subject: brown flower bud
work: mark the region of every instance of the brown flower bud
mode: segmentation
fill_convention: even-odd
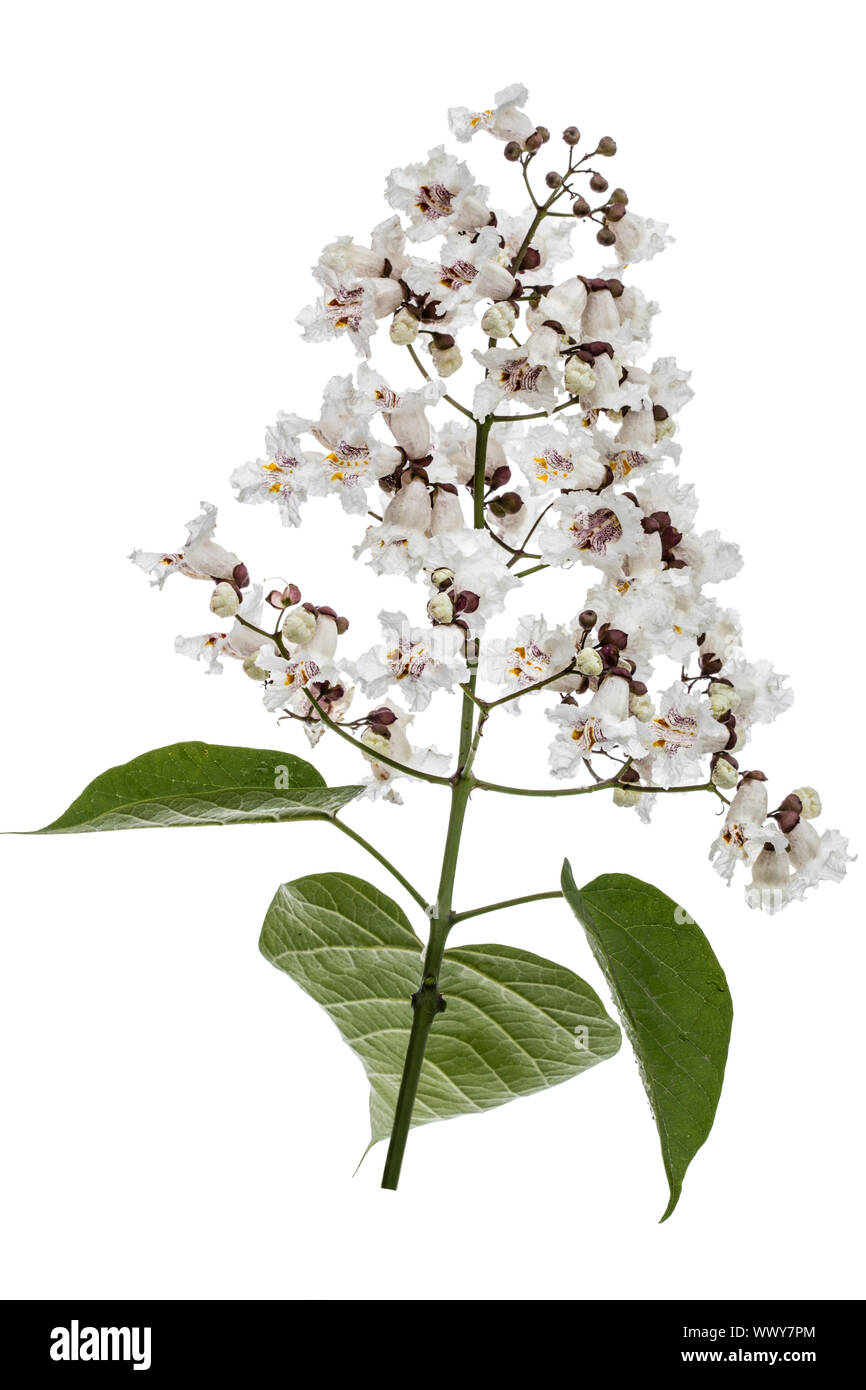
[[[545,183],[549,188],[554,189],[560,186],[563,181],[562,177],[557,171],[549,171],[545,176]]]
[[[516,141],[508,141],[504,148],[504,155],[506,159],[511,162],[515,162],[519,160],[522,152],[521,147]]]
[[[596,153],[606,157],[612,157],[616,152],[617,148],[615,140],[611,137],[605,136],[598,142]]]
[[[607,208],[605,213],[607,222],[616,222],[622,219],[625,215],[627,210],[624,204],[612,203]]]
[[[573,200],[572,206],[572,212],[575,217],[586,217],[591,211],[591,207],[587,200],[581,194]]]
[[[521,263],[521,269],[525,271],[531,271],[537,269],[541,262],[541,257],[539,251],[530,245],[524,253]]]
[[[597,620],[597,615],[595,611],[588,609],[581,612],[578,619],[579,626],[585,631],[589,631],[594,627]]]
[[[563,130],[562,138],[565,143],[570,146],[577,145],[581,139],[579,130],[576,126],[572,125]]]
[[[596,235],[596,239],[599,244],[606,246],[610,246],[616,243],[616,238],[615,233],[607,226],[601,228]]]
[[[625,205],[627,205],[629,200],[627,193],[620,187],[614,189],[610,196],[610,202]]]
[[[550,133],[549,129],[543,126],[538,126],[536,129],[535,134],[540,137],[542,143],[547,143],[550,139]]]
[[[541,147],[544,142],[542,137],[537,130],[526,138],[525,143],[525,149],[531,153],[536,153]]]
[[[596,192],[602,192],[606,191],[609,185],[607,180],[600,173],[593,173],[590,179],[590,188]]]

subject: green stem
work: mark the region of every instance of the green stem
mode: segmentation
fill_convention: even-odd
[[[382,1188],[393,1190],[397,1188],[428,1040],[435,1016],[445,1008],[445,1001],[439,992],[438,983],[447,938],[452,922],[452,900],[461,836],[468,802],[474,783],[469,773],[474,716],[472,699],[464,692],[461,716],[459,767],[452,785],[452,797],[437,896],[419,989],[412,997],[413,1020],[395,1110],[393,1125],[382,1180]],[[469,683],[474,684],[474,674]]]
[[[457,768],[451,781],[451,802],[436,901],[433,913],[420,986],[412,998],[413,1019],[395,1108],[394,1119],[382,1179],[382,1188],[397,1189],[427,1044],[436,1015],[445,1009],[445,1001],[439,991],[439,977],[447,939],[453,920],[452,904],[461,837],[470,796],[475,784],[472,767],[487,713],[483,708],[479,711],[478,728],[475,724],[477,665],[477,643],[470,659],[471,674],[463,690]],[[484,528],[484,480],[490,419],[476,423],[476,444],[473,483],[475,529]]]
[[[461,404],[449,395],[445,394],[442,398],[455,409],[475,423],[475,418],[471,410]],[[407,347],[409,354],[421,373],[427,381],[432,381],[432,378],[427,371],[418,355],[410,343]]]
[[[451,786],[451,782],[448,778],[409,767],[377,751],[373,753],[360,741],[353,737],[335,721],[331,720],[308,686],[303,691],[318,713],[320,718],[327,728],[336,733],[369,760],[383,763],[409,777],[444,786]]]
[[[397,868],[390,860],[360,834],[337,818],[335,813],[322,818],[340,831],[360,846],[387,870],[421,908],[425,913],[429,912],[429,905],[423,896]]]
[[[561,898],[564,894],[559,890],[549,890],[496,902],[455,914],[452,920],[454,924],[469,918],[486,914],[511,907],[538,901]]]

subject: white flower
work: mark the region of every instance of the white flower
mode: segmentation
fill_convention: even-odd
[[[728,730],[714,719],[704,698],[688,691],[683,682],[675,682],[658,700],[658,712],[642,726],[644,742],[652,768],[651,780],[664,787],[700,780],[703,759],[707,753],[721,749],[728,740]]]
[[[451,107],[448,112],[449,127],[459,141],[467,142],[477,133],[483,130],[503,141],[513,140],[522,143],[535,128],[529,117],[521,109],[528,99],[528,90],[521,84],[511,84],[495,94],[493,109],[473,111],[466,107]]]
[[[370,248],[360,247],[347,235],[326,246],[321,255],[319,263],[341,276],[368,278],[383,278],[389,265],[392,273],[400,274],[408,262],[404,253],[405,235],[400,218],[395,215],[378,224],[372,234]]]
[[[792,705],[794,697],[793,692],[787,684],[788,676],[777,672],[769,661],[762,659],[756,662],[749,662],[741,655],[736,655],[724,663],[723,674],[732,681],[740,698],[736,711],[737,729],[747,729],[757,723],[771,723]]]
[[[311,430],[311,422],[280,411],[276,424],[268,429],[265,436],[265,457],[242,465],[232,473],[230,481],[237,490],[237,500],[243,503],[273,502],[277,504],[283,525],[300,525],[300,505],[311,495],[324,495],[325,485],[314,456],[304,452],[299,441],[300,435]]]
[[[469,676],[463,652],[463,633],[456,627],[437,626],[427,629],[413,629],[404,613],[383,611],[379,616],[385,636],[384,643],[376,646],[361,656],[354,667],[355,676],[366,693],[374,698],[383,695],[393,683],[399,686],[403,698],[411,711],[425,709],[436,690],[452,690]]]
[[[525,402],[534,409],[551,413],[556,404],[558,379],[549,366],[531,363],[526,346],[511,349],[495,348],[482,352],[476,349],[472,354],[485,368],[488,374],[475,390],[473,408],[476,419],[482,420],[489,414],[493,413],[502,400]]]
[[[303,339],[312,342],[327,341],[346,332],[360,356],[368,356],[370,339],[376,330],[378,319],[394,313],[402,302],[403,292],[397,281],[390,279],[361,278],[348,274],[342,275],[325,264],[314,267],[314,275],[323,288],[323,295],[313,304],[303,309],[295,320],[303,329]]]
[[[509,557],[508,552],[501,548],[486,531],[464,528],[435,536],[430,542],[425,561],[425,568],[431,573],[440,568],[450,570],[454,574],[453,589],[474,595],[478,598],[478,609],[461,615],[473,633],[479,631],[487,621],[502,610],[507,594],[521,584],[507,564]]]
[[[528,310],[527,319],[529,326],[533,328],[549,320],[560,323],[568,336],[579,342],[584,340],[583,327],[583,317],[587,302],[587,289],[582,278],[576,276],[563,281],[541,298],[537,308]]]
[[[386,182],[386,197],[391,206],[407,215],[410,221],[408,236],[414,241],[426,240],[450,229],[473,231],[489,222],[489,211],[486,205],[487,189],[478,186],[464,163],[445,153],[441,145],[429,151],[427,161],[393,169]]]
[[[737,862],[749,863],[756,858],[767,838],[764,832],[764,825],[768,810],[768,797],[765,781],[761,778],[745,777],[729,806],[723,827],[710,849],[710,857],[717,872],[730,883]]]
[[[619,748],[627,757],[638,757],[643,752],[637,721],[628,714],[628,681],[619,676],[608,676],[594,696],[583,706],[565,703],[547,712],[547,717],[561,726],[550,747],[550,767],[552,775],[558,778],[570,778],[575,776],[583,759],[597,753]]]
[[[549,628],[542,616],[529,615],[520,618],[515,636],[504,642],[485,643],[482,648],[481,674],[486,679],[510,690],[524,688],[545,680],[568,667],[575,657],[575,649],[570,635],[561,627]],[[579,683],[579,678],[572,673],[557,681],[551,681],[547,688],[552,691],[573,691]],[[520,702],[514,702],[504,708],[516,712]]]
[[[345,510],[361,514],[367,511],[365,489],[372,483],[394,471],[400,457],[397,449],[376,439],[366,422],[376,406],[355,389],[351,377],[333,378],[326,388],[320,421],[312,427],[313,436],[329,450],[325,456],[308,455],[319,460],[320,483],[326,491],[336,492]]]
[[[673,238],[667,235],[668,225],[627,212],[623,218],[612,226],[616,236],[616,254],[623,265],[650,259],[672,242]]]
[[[376,758],[375,753],[383,754],[404,767],[439,775],[447,773],[450,766],[449,759],[431,747],[419,748],[411,743],[407,732],[415,717],[393,703],[386,700],[381,708],[389,710],[396,718],[387,727],[387,734],[367,728],[360,740],[369,751],[371,775],[365,782],[365,794],[372,799],[382,798],[401,805],[402,799],[392,784],[407,774]]]
[[[577,560],[616,574],[621,573],[625,557],[638,548],[641,536],[638,510],[629,498],[620,496],[611,486],[599,492],[575,491],[557,499],[535,538],[538,550],[549,564],[564,565]]]
[[[574,226],[574,218],[546,218],[536,230],[530,245],[538,254],[540,259],[537,267],[530,269],[522,265],[516,272],[523,286],[550,284],[553,278],[552,272],[557,265],[569,260],[572,254],[571,237]],[[496,208],[497,229],[504,240],[510,263],[516,257],[535,217],[535,210],[530,207],[517,216]]]
[[[414,259],[407,266],[403,277],[413,292],[420,295],[428,295],[447,311],[461,301],[480,298],[507,299],[514,289],[514,278],[499,261],[499,235],[493,227],[484,227],[475,237],[454,231],[445,238],[437,262]]]
[[[454,482],[463,485],[473,480],[475,464],[475,429],[471,426],[464,426],[453,421],[449,421],[434,433],[432,444],[438,480]],[[488,436],[488,444],[485,462],[485,480],[490,482],[495,470],[507,464],[506,454],[497,432]]]
[[[128,557],[151,577],[151,582],[161,588],[169,575],[177,572],[196,579],[219,580],[235,580],[236,569],[243,568],[237,556],[216,543],[213,538],[217,517],[217,508],[212,504],[201,502],[201,513],[187,524],[187,540],[182,550],[172,553],[148,552],[136,550]]]
[[[175,652],[196,661],[205,661],[208,674],[222,674],[221,658],[226,657],[244,662],[259,651],[263,645],[262,635],[244,624],[250,623],[257,627],[261,625],[262,591],[260,586],[256,585],[246,591],[242,602],[237,609],[238,616],[228,631],[214,631],[189,637],[179,636],[175,639]]]
[[[428,540],[432,517],[432,507],[427,484],[417,477],[404,478],[384,510],[382,523],[368,528],[364,540],[355,552],[356,556],[369,551],[371,567],[379,574],[398,574],[414,576],[424,562],[429,548]]]
[[[579,424],[570,419],[562,426],[548,423],[530,428],[527,433],[512,442],[511,451],[527,477],[531,490],[535,493],[546,491],[552,488],[592,490],[602,486],[608,476],[606,465],[600,459],[591,435]]]

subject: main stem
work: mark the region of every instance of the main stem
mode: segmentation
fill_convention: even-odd
[[[454,920],[452,904],[462,831],[470,795],[475,784],[471,771],[486,713],[480,711],[479,728],[475,727],[477,649],[473,649],[470,676],[462,697],[460,733],[457,769],[451,781],[451,803],[436,901],[432,912],[429,938],[419,988],[412,997],[413,1019],[395,1110],[393,1124],[381,1187],[393,1190],[397,1188],[428,1040],[436,1015],[445,1009],[446,1003],[439,991],[439,977],[448,935]],[[484,526],[484,480],[488,438],[492,423],[489,417],[477,424],[474,475],[474,525],[477,530]]]

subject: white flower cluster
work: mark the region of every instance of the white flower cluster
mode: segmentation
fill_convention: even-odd
[[[321,294],[298,318],[306,341],[347,337],[361,359],[355,372],[328,381],[317,419],[282,413],[266,434],[264,456],[237,469],[232,478],[240,502],[275,504],[285,526],[298,526],[308,501],[332,495],[361,520],[355,557],[379,574],[411,581],[423,590],[414,621],[401,612],[382,611],[383,641],[353,660],[342,652],[347,621],[330,608],[303,602],[294,584],[263,595],[239,559],[214,542],[215,509],[204,504],[181,553],[132,556],[160,584],[174,571],[215,583],[210,609],[229,629],[177,640],[177,649],[219,671],[221,657],[234,657],[263,688],[266,707],[302,721],[313,742],[330,723],[350,733],[371,765],[370,792],[398,800],[391,785],[398,775],[444,774],[450,761],[411,740],[410,721],[438,694],[483,681],[484,700],[517,712],[520,695],[539,689],[553,727],[549,769],[556,779],[586,779],[647,819],[657,795],[673,789],[707,790],[730,804],[711,855],[728,881],[738,860],[751,871],[748,901],[774,910],[819,881],[844,874],[847,843],[835,832],[816,833],[817,794],[801,788],[770,814],[764,774],[739,768],[754,727],[785,711],[793,696],[768,662],[745,659],[737,616],[706,591],[740,568],[739,548],[716,532],[697,530],[695,489],[678,479],[677,418],[693,392],[673,357],[650,358],[650,330],[657,306],[623,278],[627,265],[653,257],[670,241],[665,226],[631,212],[625,190],[611,189],[600,167],[617,149],[607,136],[579,158],[577,128],[563,132],[565,169],[547,171],[541,192],[530,178],[551,137],[525,114],[527,91],[517,84],[500,92],[489,110],[453,109],[449,126],[459,142],[484,131],[504,143],[505,160],[519,167],[531,203],[517,216],[491,205],[489,191],[443,146],[388,176],[385,195],[394,213],[374,229],[368,246],[342,236],[325,248],[313,272]],[[547,567],[557,567],[578,615],[558,626],[528,615],[505,637],[494,628],[508,595]],[[616,262],[594,274],[568,273],[572,234],[590,223]],[[386,324],[391,343],[405,351],[405,372],[395,386],[368,363],[374,336]],[[359,688],[376,706],[355,718]]]

